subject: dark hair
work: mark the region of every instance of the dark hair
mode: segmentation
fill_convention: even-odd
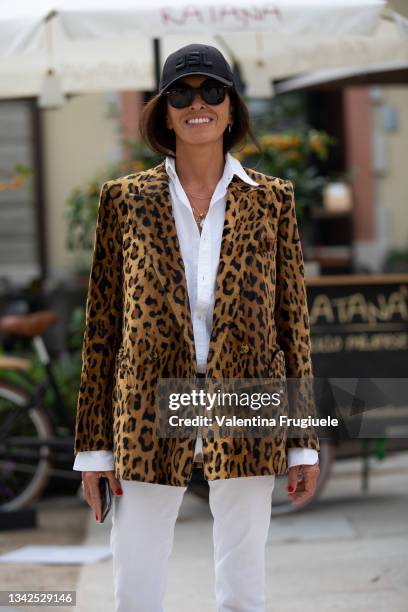
[[[139,128],[140,134],[145,143],[154,151],[162,155],[175,157],[176,145],[176,137],[174,131],[167,128],[166,122],[167,102],[165,95],[156,94],[143,108],[139,122]],[[234,120],[230,132],[226,129],[224,133],[223,146],[223,151],[224,155],[235,146],[249,136],[262,155],[262,149],[250,127],[250,120],[248,108],[244,100],[235,88],[229,88],[230,103],[232,104]]]

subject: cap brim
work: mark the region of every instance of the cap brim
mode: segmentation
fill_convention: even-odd
[[[198,71],[190,71],[192,72],[187,72],[183,74],[176,77],[160,89],[159,94],[163,93],[166,89],[175,82],[183,78],[188,76],[199,75],[207,76],[219,81],[225,84],[230,86],[234,86],[234,82],[229,80],[222,77],[217,76],[211,73]]]

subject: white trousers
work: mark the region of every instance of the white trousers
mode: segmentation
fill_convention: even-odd
[[[120,480],[124,495],[114,498],[110,541],[113,557],[115,612],[163,612],[163,601],[166,587],[168,561],[172,550],[175,524],[184,494],[187,488],[134,481]],[[271,515],[272,493],[275,479],[274,475],[223,479],[209,482],[209,504],[214,519],[213,528],[216,612],[265,612],[265,549]]]

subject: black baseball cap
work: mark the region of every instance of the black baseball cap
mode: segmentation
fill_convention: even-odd
[[[168,56],[163,67],[159,85],[159,93],[161,94],[173,83],[181,77],[198,74],[211,77],[229,86],[234,86],[234,78],[231,68],[222,53],[216,48],[210,45],[198,44],[190,44],[179,49]]]

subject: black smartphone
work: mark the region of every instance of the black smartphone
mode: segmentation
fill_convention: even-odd
[[[112,504],[112,494],[108,478],[102,477],[99,480],[99,488],[101,499],[101,518],[100,523],[103,523],[111,508]]]

